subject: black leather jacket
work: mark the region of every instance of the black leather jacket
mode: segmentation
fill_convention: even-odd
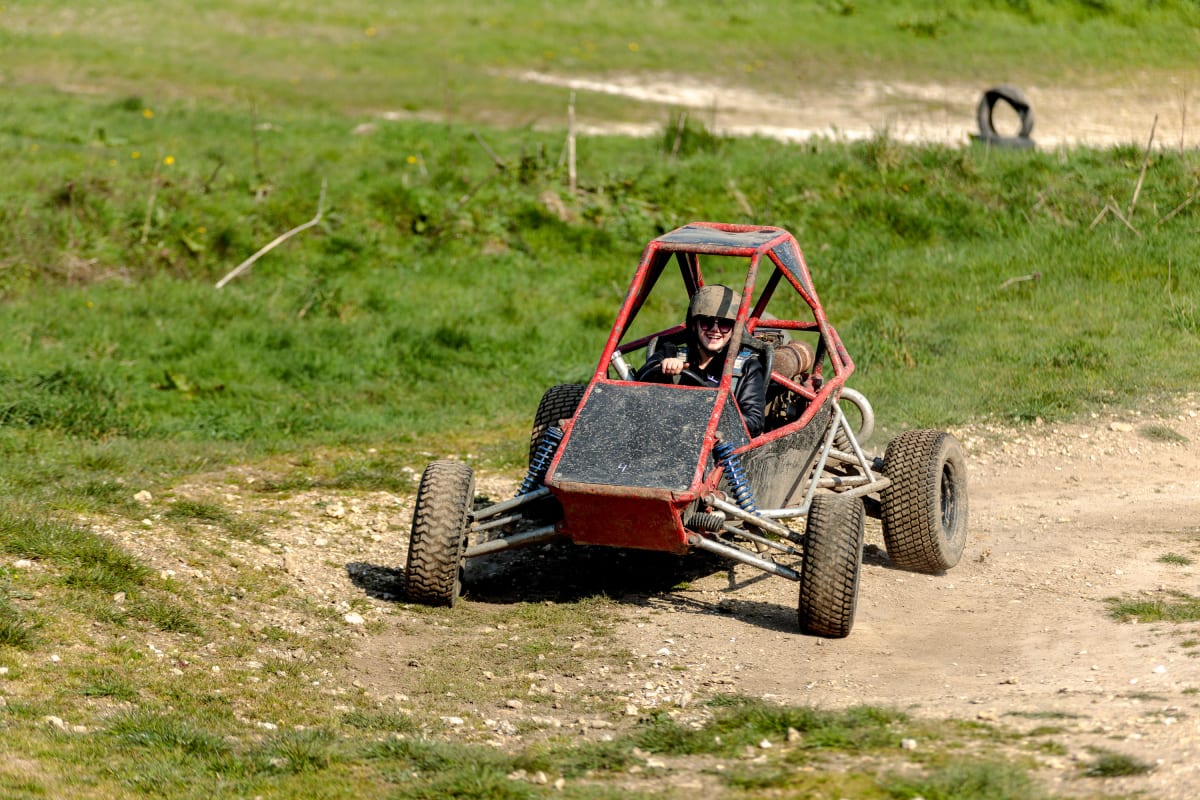
[[[734,395],[737,404],[750,435],[756,436],[762,432],[765,415],[765,377],[762,362],[751,352],[743,362],[740,376],[734,376]],[[636,380],[649,382],[664,383],[675,383],[675,376],[665,375],[658,367],[664,359],[679,356],[680,346],[671,342],[662,342],[635,375]],[[725,364],[725,357],[723,353],[711,361],[705,370],[689,364],[689,369],[707,378],[714,387],[719,384]]]

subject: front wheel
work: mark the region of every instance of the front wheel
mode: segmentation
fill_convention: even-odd
[[[471,467],[456,461],[437,461],[430,464],[423,473],[416,499],[405,574],[405,594],[412,601],[430,605],[453,606],[460,595],[465,546],[474,499],[474,477]]]
[[[888,556],[897,567],[918,572],[937,574],[958,564],[966,542],[968,517],[967,475],[964,456],[960,445],[950,433],[934,430],[905,431],[888,444],[883,469],[892,484],[880,493],[882,529]]]
[[[818,494],[813,497],[805,531],[799,591],[798,612],[800,627],[804,633],[832,638],[843,638],[851,632],[856,609],[864,536],[864,508],[861,499],[838,494]]]

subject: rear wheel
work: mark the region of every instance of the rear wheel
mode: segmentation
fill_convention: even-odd
[[[405,573],[407,598],[413,601],[431,605],[453,606],[460,594],[465,545],[474,498],[474,476],[471,468],[459,462],[437,461],[430,464],[423,473],[416,500]]]
[[[530,442],[529,457],[531,462],[541,439],[547,428],[557,424],[561,419],[573,417],[583,397],[586,386],[581,384],[562,384],[553,386],[546,390],[535,413]]]
[[[813,498],[807,521],[799,588],[798,618],[801,629],[804,633],[834,638],[843,638],[851,632],[856,609],[864,534],[864,508],[860,499],[837,494],[817,494]]]
[[[957,564],[965,547],[968,518],[968,498],[965,459],[959,444],[951,434],[935,430],[916,430],[903,432],[888,445],[885,456],[884,471],[892,483],[880,493],[883,534],[888,557],[897,567],[923,573],[941,573]]]

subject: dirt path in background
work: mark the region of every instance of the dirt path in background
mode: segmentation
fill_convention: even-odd
[[[896,81],[864,80],[832,85],[799,83],[788,95],[761,93],[747,87],[724,87],[675,76],[633,75],[588,79],[530,71],[511,75],[516,80],[575,89],[582,132],[660,135],[669,109],[685,110],[714,132],[729,135],[761,135],[786,141],[802,141],[818,135],[854,140],[869,138],[885,130],[897,140],[965,144],[978,129],[975,110],[983,93],[1004,80],[987,85],[921,84]],[[1157,147],[1196,146],[1200,136],[1200,86],[1189,86],[1185,80],[1164,81],[1136,74],[1117,87],[1077,87],[1019,86],[1032,107],[1035,122],[1032,137],[1039,147],[1084,144],[1100,146],[1127,143],[1145,147],[1153,127]],[[587,93],[615,95],[665,110],[643,123],[615,124],[588,120]],[[995,107],[995,122],[998,132],[1012,136],[1020,128],[1015,114],[1003,103]]]

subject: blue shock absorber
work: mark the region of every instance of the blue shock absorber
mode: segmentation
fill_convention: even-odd
[[[733,445],[723,442],[719,442],[714,445],[713,450],[718,462],[725,469],[725,475],[737,504],[744,510],[750,513],[757,513],[756,503],[751,489],[740,461],[740,456],[735,453]]]
[[[555,425],[547,428],[539,442],[530,463],[529,470],[518,491],[517,496],[527,494],[542,485],[551,462],[564,436],[563,430]]]

